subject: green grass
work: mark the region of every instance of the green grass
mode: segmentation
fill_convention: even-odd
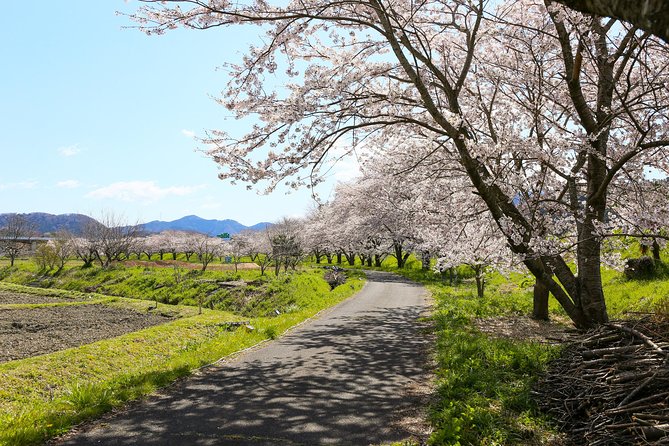
[[[539,412],[531,397],[531,389],[546,367],[549,360],[560,355],[560,347],[529,341],[493,338],[476,329],[474,320],[503,316],[527,317],[532,311],[532,287],[535,281],[527,274],[513,273],[506,275],[495,273],[488,275],[486,293],[483,299],[477,298],[475,286],[466,269],[459,270],[461,281],[453,286],[435,273],[420,271],[420,263],[414,263],[413,267],[398,271],[403,275],[427,286],[435,300],[435,310],[432,318],[436,335],[436,395],[430,410],[430,420],[435,430],[428,442],[433,445],[533,445],[548,444],[558,435],[548,419]],[[611,270],[603,270],[604,290],[611,319],[634,316],[634,312],[662,311],[669,315],[669,277],[665,266],[660,266],[658,277],[653,280],[629,280],[621,273]],[[570,324],[568,318],[555,300],[551,298],[550,305],[551,318]]]
[[[323,292],[322,269],[306,269],[297,274],[291,271],[275,276],[272,272],[262,276],[258,270],[220,271],[205,271],[168,268],[132,267],[121,264],[107,268],[97,266],[81,268],[72,264],[58,275],[44,274],[38,271],[32,262],[22,261],[9,271],[5,266],[4,281],[24,285],[38,286],[47,289],[60,289],[79,292],[88,295],[92,291],[99,294],[149,300],[169,304],[181,304],[197,306],[201,303],[206,308],[232,312],[247,317],[269,316],[278,311],[282,313],[310,306],[310,292]],[[217,282],[241,281],[246,282],[246,286],[230,288],[221,286]],[[304,290],[310,290],[305,295]]]
[[[287,275],[291,278],[273,292],[277,296],[283,296],[281,302],[292,299],[293,307],[277,316],[250,318],[250,323],[255,329],[251,331],[241,328],[230,331],[218,324],[225,321],[248,319],[242,315],[207,309],[199,316],[195,307],[177,306],[165,306],[165,310],[183,316],[172,322],[115,338],[41,356],[0,364],[0,445],[19,445],[38,444],[49,438],[67,431],[72,425],[153,391],[198,368],[267,339],[273,339],[298,323],[350,296],[362,287],[363,281],[355,278],[332,291],[323,279],[321,270]],[[117,298],[105,303],[144,311],[152,305],[151,301]],[[60,297],[68,296],[68,292],[52,289],[44,290],[1,283],[3,288],[19,291],[39,293],[53,293]],[[74,293],[71,297],[81,297],[81,293]]]

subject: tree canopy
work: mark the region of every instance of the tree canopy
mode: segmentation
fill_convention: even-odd
[[[243,138],[234,138],[220,130],[212,130],[202,140],[212,158],[223,167],[221,178],[255,183],[266,182],[269,190],[283,180],[295,187],[317,185],[326,159],[342,151],[365,150],[387,178],[406,176],[433,179],[418,196],[434,205],[436,219],[468,214],[481,205],[512,253],[548,288],[577,326],[586,327],[608,320],[600,273],[602,243],[619,226],[626,202],[622,197],[632,189],[651,190],[646,172],[669,173],[668,48],[664,42],[628,23],[579,13],[557,3],[530,0],[501,2],[472,1],[332,0],[233,3],[226,1],[147,1],[134,17],[144,31],[159,34],[179,26],[201,29],[259,23],[266,34],[263,46],[251,47],[241,61],[227,64],[231,78],[219,101],[239,118],[253,115],[258,121]],[[267,81],[279,76],[286,81],[281,86]],[[435,192],[434,187],[443,187],[442,202]],[[456,194],[467,199],[447,200]]]

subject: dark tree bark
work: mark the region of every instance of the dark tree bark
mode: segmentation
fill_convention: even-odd
[[[656,262],[661,260],[660,251],[660,246],[656,238],[653,241],[652,248],[653,258]]]
[[[534,286],[533,293],[533,307],[532,318],[536,320],[549,320],[549,312],[548,308],[549,294],[549,290],[547,285],[541,280],[537,280]]]
[[[665,0],[639,0],[635,1],[625,0],[554,0],[557,2],[581,12],[595,15],[615,18],[630,23],[636,27],[653,34],[669,44],[669,2]]]

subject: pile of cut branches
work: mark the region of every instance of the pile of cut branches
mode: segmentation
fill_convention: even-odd
[[[539,407],[556,419],[569,438],[569,444],[580,445],[629,445],[638,444],[669,445],[669,321],[649,316],[642,319],[623,321],[603,325],[586,333],[579,339],[566,347],[561,357],[550,364],[547,374],[538,384],[534,393]]]

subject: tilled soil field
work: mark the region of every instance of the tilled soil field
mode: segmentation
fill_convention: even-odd
[[[169,318],[159,315],[136,312],[132,310],[96,304],[84,304],[86,305],[61,306],[27,309],[0,309],[0,363],[53,352],[118,336],[152,326],[168,322]],[[33,297],[36,303],[53,302],[44,297],[25,294],[24,304]]]
[[[52,303],[71,302],[80,301],[84,299],[67,298],[52,296],[36,295],[23,293],[19,293],[5,290],[0,290],[0,305],[11,304],[35,304]]]

